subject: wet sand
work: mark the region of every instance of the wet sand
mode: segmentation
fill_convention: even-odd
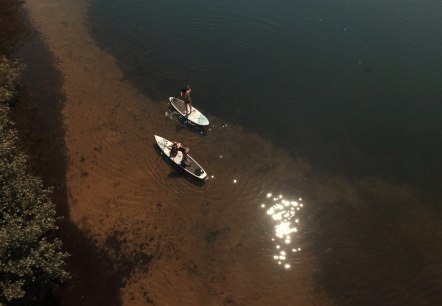
[[[402,301],[411,301],[415,304],[437,300],[433,298],[441,286],[440,264],[435,260],[441,253],[440,247],[434,245],[432,236],[441,237],[441,228],[427,210],[413,205],[425,199],[420,191],[406,185],[398,186],[373,178],[352,182],[339,177],[313,174],[311,166],[268,144],[261,137],[251,134],[237,126],[221,128],[224,123],[214,118],[212,132],[204,137],[163,116],[165,105],[148,99],[126,80],[111,55],[96,46],[88,31],[87,22],[87,1],[63,0],[59,1],[25,0],[25,6],[43,39],[42,46],[49,48],[48,61],[56,64],[53,81],[60,90],[54,97],[54,114],[40,117],[51,133],[48,149],[59,157],[54,166],[42,147],[41,156],[44,167],[55,169],[53,177],[64,177],[58,182],[50,182],[59,187],[60,212],[66,217],[62,230],[66,247],[73,255],[69,265],[74,278],[58,291],[59,304],[64,305],[271,305],[311,305],[384,303],[391,304]],[[274,264],[271,245],[264,247],[271,238],[271,225],[263,211],[256,209],[268,190],[287,192],[294,190],[312,204],[302,226],[300,242],[305,250],[296,257],[297,266],[288,272]],[[161,160],[153,142],[155,133],[170,139],[177,133],[196,148],[195,155],[204,162],[218,155],[209,145],[215,140],[220,144],[231,143],[222,150],[223,157],[215,162],[202,164],[215,178],[202,185],[189,181]],[[29,57],[36,45],[29,43],[21,52]],[[259,153],[251,152],[244,156],[244,147],[262,147]],[[385,211],[385,219],[378,219],[378,210]],[[399,202],[404,210],[397,214],[395,206]],[[422,224],[423,219],[425,223],[416,234],[414,225]],[[51,127],[51,123],[65,128],[61,131]],[[26,109],[31,115],[37,106]],[[238,184],[232,184],[233,177],[238,177]],[[402,259],[397,261],[397,254],[403,252]],[[276,161],[269,167],[268,163],[273,157]],[[282,178],[283,183],[274,181],[275,177]],[[40,124],[35,121],[27,130]]]

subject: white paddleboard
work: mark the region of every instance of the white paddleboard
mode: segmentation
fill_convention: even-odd
[[[192,110],[190,114],[186,116],[186,111],[185,102],[182,100],[174,97],[170,97],[169,100],[172,106],[184,117],[188,120],[193,123],[201,126],[205,126],[209,125],[209,120],[200,112],[194,107],[192,105]]]
[[[204,179],[207,177],[207,173],[203,169],[188,153],[187,155],[187,161],[191,163],[186,165],[182,162],[183,160],[183,156],[180,150],[175,156],[171,156],[171,149],[173,142],[159,136],[154,135],[157,143],[160,148],[165,155],[177,165],[184,170],[193,176],[200,179]]]

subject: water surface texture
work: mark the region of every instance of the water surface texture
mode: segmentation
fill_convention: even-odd
[[[441,84],[442,74],[442,6],[439,1],[213,1],[111,1],[95,0],[92,5],[90,16],[93,32],[100,43],[116,55],[127,76],[149,95],[159,100],[174,94],[187,82],[193,86],[194,101],[210,114],[235,122],[266,135],[268,139],[307,159],[319,167],[356,176],[378,175],[403,181],[411,181],[426,185],[442,174],[440,159],[442,148],[441,128],[442,124]]]
[[[205,290],[224,298],[225,305],[268,305],[272,300],[278,305],[321,303],[326,300],[341,305],[427,305],[441,302],[442,285],[440,205],[442,135],[442,2],[434,0],[417,1],[343,0],[338,1],[302,0],[221,1],[92,0],[89,12],[89,22],[94,38],[102,48],[114,55],[127,80],[158,104],[166,106],[167,97],[179,94],[180,88],[190,83],[194,105],[212,121],[212,127],[201,134],[189,134],[187,127],[175,128],[175,137],[186,137],[212,178],[203,186],[184,183],[182,177],[170,177],[156,192],[174,192],[203,221],[194,222],[195,242],[205,246],[196,250],[185,246],[187,258],[194,258],[195,266],[187,271],[199,284],[192,295]],[[149,161],[154,177],[161,181],[165,167]],[[159,126],[164,113],[148,114]],[[144,114],[137,114],[140,124]],[[176,121],[166,123],[175,126]]]

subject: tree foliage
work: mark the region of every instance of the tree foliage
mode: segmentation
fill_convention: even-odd
[[[16,89],[20,79],[21,73],[24,67],[22,64],[17,61],[11,61],[7,60],[5,56],[0,56],[0,104],[11,103],[16,95]]]
[[[41,180],[29,174],[26,166],[27,158],[19,149],[17,143],[17,133],[8,115],[9,111],[7,104],[13,99],[15,87],[20,75],[21,65],[16,62],[9,62],[4,58],[0,58],[0,65],[0,305],[28,304],[39,299],[50,290],[53,286],[67,279],[69,275],[64,269],[65,261],[68,255],[61,251],[61,242],[57,239],[49,239],[48,235],[58,228],[55,223],[57,219],[54,205],[50,199],[51,189],[45,189]]]

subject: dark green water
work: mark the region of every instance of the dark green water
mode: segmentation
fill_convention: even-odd
[[[257,132],[269,142],[286,148],[294,159],[301,158],[311,166],[316,177],[305,183],[311,206],[307,215],[300,245],[314,254],[317,261],[317,273],[312,277],[320,292],[324,292],[342,305],[436,305],[441,299],[442,267],[440,263],[442,229],[436,220],[441,216],[440,195],[442,166],[442,2],[435,0],[359,0],[323,1],[315,0],[209,1],[95,0],[90,4],[89,19],[92,32],[100,46],[115,55],[125,77],[156,102],[162,103],[186,84],[191,84],[194,104],[208,116],[245,127],[246,131]],[[355,184],[350,189],[333,176]],[[256,192],[251,186],[244,194]]]
[[[440,158],[442,151],[442,5],[440,1],[281,1],[185,1],[95,0],[90,10],[90,19],[94,35],[102,45],[116,55],[127,77],[135,82],[146,94],[159,100],[174,94],[186,83],[192,84],[194,101],[209,115],[220,117],[247,127],[262,134],[319,167],[353,176],[382,176],[391,179],[427,185],[438,179],[442,173]]]

